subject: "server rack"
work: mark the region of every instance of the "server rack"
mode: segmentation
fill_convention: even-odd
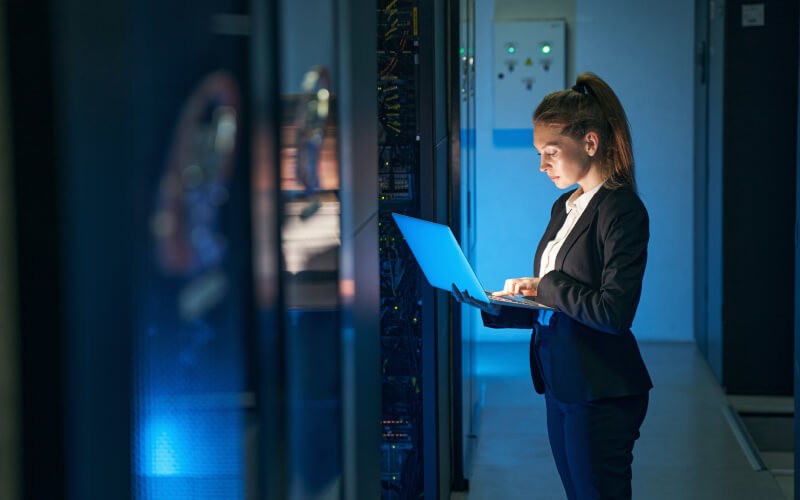
[[[458,178],[450,168],[452,157],[448,116],[454,72],[451,57],[453,12],[459,11],[454,2],[438,1],[427,3],[410,0],[379,0],[377,14],[377,82],[380,130],[379,143],[379,246],[381,281],[381,351],[383,384],[382,451],[382,498],[444,497],[452,487],[451,454],[453,419],[460,420],[460,409],[452,410],[452,379],[460,374],[451,375],[453,342],[460,332],[454,329],[449,294],[434,291],[424,280],[391,217],[392,211],[453,225],[453,180]]]
[[[793,342],[789,333],[793,322],[793,287],[789,278],[794,267],[791,219],[761,217],[760,213],[790,213],[794,206],[795,150],[796,117],[785,110],[796,106],[798,42],[797,4],[777,1],[758,4],[766,16],[754,21],[745,16],[747,2],[697,2],[698,62],[696,76],[696,154],[699,211],[695,235],[696,265],[702,285],[696,289],[696,324],[699,344],[716,376],[728,393],[787,395],[792,393],[792,357],[786,346]],[[751,280],[744,277],[755,255],[782,271],[757,273]],[[739,294],[744,290],[770,290],[768,294],[749,297],[741,308]],[[770,176],[752,176],[753,165],[770,165]],[[751,333],[760,331],[759,342],[753,345]],[[771,145],[765,150],[749,147],[755,143]],[[772,368],[764,371],[765,362]],[[761,56],[770,53],[770,60]]]

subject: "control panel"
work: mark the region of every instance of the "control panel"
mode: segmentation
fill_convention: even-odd
[[[495,21],[493,42],[493,115],[494,141],[496,146],[519,147],[531,147],[532,116],[536,106],[548,93],[565,88],[566,62],[565,20],[537,20],[533,21]]]

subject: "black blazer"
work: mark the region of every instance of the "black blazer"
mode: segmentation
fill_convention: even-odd
[[[555,397],[564,402],[576,402],[646,393],[653,386],[630,328],[639,302],[646,262],[649,236],[649,219],[645,207],[635,192],[629,188],[611,190],[601,187],[578,220],[557,255],[554,270],[543,276],[539,284],[537,301],[555,307],[556,311],[547,326],[538,322],[538,311],[504,306],[497,317],[483,313],[484,325],[495,328],[534,328],[530,353],[531,373],[536,391],[543,394],[546,379]],[[536,251],[534,262],[534,276],[539,276],[539,263],[547,243],[552,240],[566,219],[566,202],[573,190],[561,196],[553,205],[550,221]],[[548,373],[543,377],[543,364]]]

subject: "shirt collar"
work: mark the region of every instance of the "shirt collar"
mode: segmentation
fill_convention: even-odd
[[[568,212],[576,208],[581,212],[587,207],[592,198],[599,190],[603,186],[602,182],[589,191],[584,193],[580,187],[570,196],[566,202],[566,207]]]

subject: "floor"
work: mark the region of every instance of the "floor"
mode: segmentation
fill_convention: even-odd
[[[777,473],[753,468],[730,423],[731,419],[723,410],[734,405],[721,390],[705,362],[692,343],[644,343],[640,348],[656,385],[650,396],[649,412],[634,450],[633,483],[634,498],[652,500],[740,500],[782,500],[793,497],[792,463],[783,462]],[[471,491],[465,493],[453,493],[452,500],[561,499],[565,498],[550,452],[545,427],[544,399],[534,393],[528,373],[527,345],[510,343],[479,344],[476,361],[479,378],[478,389],[483,398],[477,436],[473,442],[473,459],[468,471]]]

